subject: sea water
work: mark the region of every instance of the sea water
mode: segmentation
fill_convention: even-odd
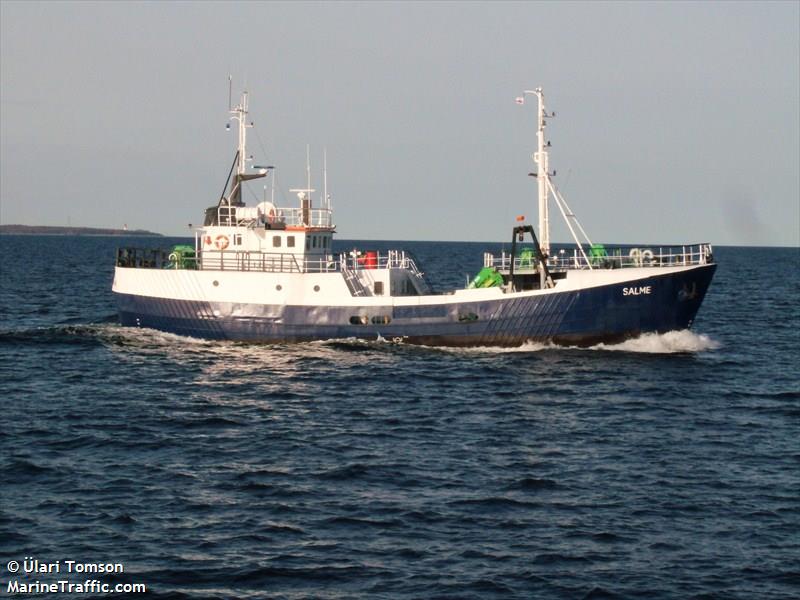
[[[253,345],[205,341],[118,326],[110,290],[115,246],[183,241],[51,236],[0,236],[0,470],[0,584],[67,581],[147,585],[147,594],[161,598],[787,598],[800,596],[800,251],[795,248],[715,248],[719,268],[692,330],[645,336],[616,345],[582,349],[530,344],[517,348],[436,349],[373,341],[338,340],[292,345]],[[439,290],[461,285],[481,267],[483,251],[499,251],[500,244],[340,242],[336,250],[404,248],[412,252]],[[15,560],[23,570],[26,558],[42,563],[122,564],[124,571],[97,575],[8,572]]]

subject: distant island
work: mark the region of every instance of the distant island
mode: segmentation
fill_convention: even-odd
[[[34,226],[13,224],[11,225],[0,225],[0,234],[37,234],[89,236],[134,236],[163,237],[162,234],[140,229],[131,230],[127,229],[115,229],[83,227],[59,226]]]

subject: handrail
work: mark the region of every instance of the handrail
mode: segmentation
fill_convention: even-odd
[[[424,282],[424,276],[415,263],[404,251],[390,251],[386,254],[376,253],[374,261],[368,262],[361,256],[350,253],[337,256],[325,255],[308,257],[301,254],[248,251],[215,250],[205,249],[199,253],[194,264],[198,270],[213,271],[251,271],[289,273],[316,273],[341,272],[346,275],[353,273],[367,273],[375,269],[400,269],[407,270]],[[170,251],[158,249],[119,248],[117,256],[116,266],[140,268],[164,268],[169,265],[174,267],[174,262],[169,261]]]
[[[317,273],[339,271],[338,261],[330,256],[324,256],[313,258],[305,258],[301,255],[286,253],[267,253],[255,251],[227,251],[205,250],[200,253],[198,261],[200,270],[211,271],[252,271],[290,273]]]
[[[274,212],[267,215],[262,214],[257,211],[257,207],[241,206],[230,206],[222,203],[217,209],[217,225],[224,226],[241,226],[248,227],[257,225],[265,222],[274,225],[278,224],[289,227],[297,227],[301,226],[333,228],[332,210],[327,208],[315,208],[275,207]]]
[[[703,243],[677,247],[658,248],[648,247],[604,248],[603,255],[587,256],[574,248],[571,254],[563,250],[547,259],[547,265],[550,270],[616,269],[621,268],[686,266],[708,264],[713,262],[712,244]],[[484,267],[493,267],[501,271],[511,270],[511,254],[504,251],[498,257],[489,253],[484,254]],[[530,258],[517,256],[514,260],[514,271],[535,271],[536,265]]]

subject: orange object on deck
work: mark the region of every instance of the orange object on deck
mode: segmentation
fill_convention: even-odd
[[[364,264],[366,269],[376,269],[378,266],[378,253],[375,251],[367,251],[365,254],[365,260]]]

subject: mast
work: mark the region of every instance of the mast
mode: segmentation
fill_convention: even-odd
[[[238,206],[242,205],[241,197],[242,195],[242,182],[249,180],[264,177],[272,167],[257,167],[258,171],[255,173],[246,174],[247,161],[250,160],[246,152],[246,129],[253,127],[253,123],[248,123],[246,117],[248,113],[248,91],[243,91],[240,103],[229,111],[232,116],[230,118],[238,122],[238,145],[236,163],[236,174],[231,183],[231,187],[229,197],[229,204],[233,206]]]
[[[549,141],[545,142],[544,133],[547,118],[555,117],[555,112],[547,113],[544,104],[544,95],[541,86],[533,90],[525,90],[522,96],[516,99],[517,104],[524,104],[524,95],[536,95],[538,100],[537,125],[537,151],[532,155],[534,162],[538,168],[537,172],[529,174],[537,178],[538,188],[540,246],[544,256],[548,258],[550,254],[549,193],[552,193],[555,203],[565,220],[567,226],[587,266],[591,271],[592,265],[583,248],[583,244],[572,225],[571,220],[576,225],[588,245],[592,247],[592,242],[575,215],[569,207],[560,192],[552,182],[550,178],[556,174],[555,170],[551,173],[549,169],[549,156],[548,149],[551,145]]]
[[[242,94],[241,102],[231,113],[235,115],[233,118],[238,120],[238,146],[239,158],[237,168],[237,176],[241,177],[246,171],[246,132],[247,126],[246,122],[248,93],[245,90]]]
[[[538,124],[537,135],[538,149],[535,158],[538,168],[538,178],[539,227],[542,251],[545,256],[550,256],[550,239],[548,205],[549,161],[548,153],[545,148],[544,131],[546,124],[545,120],[544,97],[542,88],[538,87],[535,91],[538,101],[538,113],[537,120]]]
[[[550,180],[548,148],[550,144],[545,142],[544,131],[546,124],[545,118],[554,117],[555,113],[548,114],[545,109],[543,91],[540,86],[533,90],[525,90],[522,97],[517,98],[517,104],[524,104],[524,95],[535,95],[538,100],[537,123],[537,150],[533,155],[533,159],[538,168],[532,175],[537,178],[538,190],[539,236],[539,240],[542,252],[546,256],[550,256],[550,237],[548,196],[551,185]]]

